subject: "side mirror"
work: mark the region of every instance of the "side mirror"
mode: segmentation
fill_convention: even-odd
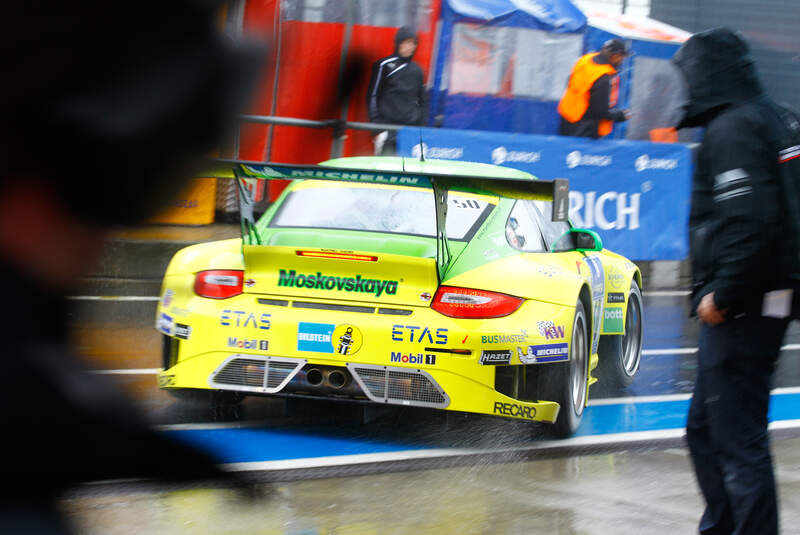
[[[569,231],[575,235],[576,250],[581,252],[592,251],[601,251],[603,248],[602,240],[598,234],[591,230],[574,228]]]
[[[602,240],[598,234],[592,230],[576,228],[571,228],[551,244],[550,251],[563,251],[574,250],[582,252],[595,251],[601,251],[603,248]]]

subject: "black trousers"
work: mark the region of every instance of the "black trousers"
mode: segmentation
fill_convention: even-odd
[[[778,533],[778,506],[767,426],[767,417],[772,375],[789,319],[768,318],[757,315],[746,315],[714,327],[703,325],[700,331],[697,379],[687,421],[687,440],[698,483],[706,502],[706,508],[699,524],[701,534],[767,535]]]

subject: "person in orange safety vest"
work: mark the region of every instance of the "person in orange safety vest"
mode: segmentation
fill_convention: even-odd
[[[602,46],[599,52],[586,54],[577,61],[572,70],[567,87],[558,107],[561,120],[558,134],[566,136],[598,138],[605,136],[611,132],[614,122],[626,121],[630,116],[630,111],[616,108],[618,97],[618,84],[617,69],[629,52],[625,42],[620,39],[611,39]]]

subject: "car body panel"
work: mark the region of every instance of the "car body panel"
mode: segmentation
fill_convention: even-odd
[[[417,405],[554,423],[560,405],[500,386],[502,376],[533,366],[544,368],[567,360],[576,303],[583,298],[591,330],[590,371],[596,367],[599,335],[623,333],[626,295],[634,277],[641,282],[637,267],[623,257],[607,251],[523,252],[511,246],[503,230],[515,200],[472,192],[468,194],[495,206],[468,241],[450,240],[452,259],[440,281],[437,274],[435,237],[349,230],[270,226],[289,195],[305,189],[374,188],[413,191],[413,187],[310,181],[294,181],[256,224],[264,245],[244,245],[237,239],[189,246],[175,254],[166,272],[156,318],[156,328],[169,338],[172,350],[165,352],[164,370],[159,374],[159,386],[168,389],[222,389],[254,394],[297,394],[335,397],[297,382],[311,370],[349,370],[348,396],[337,396],[357,401],[380,402],[368,377],[397,375],[396,388],[423,383],[442,394],[433,401],[386,396],[383,403]],[[508,294],[524,299],[517,310],[503,317],[475,319],[448,317],[430,307],[439,284]],[[195,274],[207,270],[243,270],[243,293],[226,299],[210,299],[194,294]],[[274,366],[284,369],[287,391],[266,387]],[[219,383],[229,364],[238,366],[237,384]],[[262,385],[245,378],[250,372],[264,378]],[[507,176],[520,177],[528,174],[508,169]],[[472,166],[454,166],[459,169],[476,174]],[[487,176],[499,169],[488,165]]]

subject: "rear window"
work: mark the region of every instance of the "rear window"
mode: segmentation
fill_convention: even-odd
[[[314,228],[337,229],[435,237],[435,204],[432,192],[386,188],[310,188],[293,191],[289,194],[270,223],[271,227]],[[447,231],[449,240],[469,241],[495,206],[484,199],[466,194],[449,193],[448,198]]]

